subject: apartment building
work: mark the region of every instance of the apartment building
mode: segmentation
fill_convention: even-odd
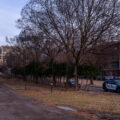
[[[97,65],[101,68],[103,76],[120,76],[120,42],[113,42],[115,43],[110,43],[104,46],[102,50],[101,55],[96,56],[98,57],[98,61]]]
[[[1,46],[0,49],[0,65],[6,65],[7,60],[6,62],[7,59],[7,56],[10,51],[11,47],[9,46]]]
[[[1,46],[0,49],[0,66],[6,66],[11,68],[14,67],[22,65],[21,66],[23,65],[24,57],[24,52],[23,55],[19,53],[19,48],[17,52],[17,50],[18,49],[12,46]],[[32,59],[27,60],[29,59],[25,60],[29,62],[28,63],[30,62],[28,61]]]

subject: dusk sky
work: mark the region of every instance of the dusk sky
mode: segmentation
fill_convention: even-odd
[[[6,35],[9,39],[9,37],[12,37],[18,34],[19,33],[19,29],[17,28],[16,27],[16,21],[19,17],[20,19],[20,14],[21,10],[27,2],[29,0],[0,0],[0,45],[2,45],[6,44],[5,39]]]

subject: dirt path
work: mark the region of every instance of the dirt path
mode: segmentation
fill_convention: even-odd
[[[74,115],[71,115],[67,113],[52,107],[50,107],[41,103],[38,102],[30,99],[26,97],[21,96],[16,93],[11,89],[3,85],[0,85],[0,120],[84,120],[84,119]]]

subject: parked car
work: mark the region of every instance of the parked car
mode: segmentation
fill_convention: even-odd
[[[104,91],[108,92],[106,91],[112,91],[119,92],[120,94],[120,80],[107,80],[103,83],[103,87]]]
[[[75,87],[76,85],[76,84],[75,80],[69,80],[68,85],[71,87]],[[81,86],[79,83],[78,85],[79,89]],[[65,82],[65,84],[66,84],[66,83]]]

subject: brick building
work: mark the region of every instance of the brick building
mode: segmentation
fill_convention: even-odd
[[[96,65],[100,67],[102,72],[102,75],[105,76],[120,76],[120,42],[116,42],[112,43],[109,43],[104,46],[101,47],[103,48],[98,50],[100,50],[99,54],[96,55]]]
[[[0,65],[6,65],[7,63],[7,56],[11,49],[11,47],[9,46],[1,46],[0,49]]]

